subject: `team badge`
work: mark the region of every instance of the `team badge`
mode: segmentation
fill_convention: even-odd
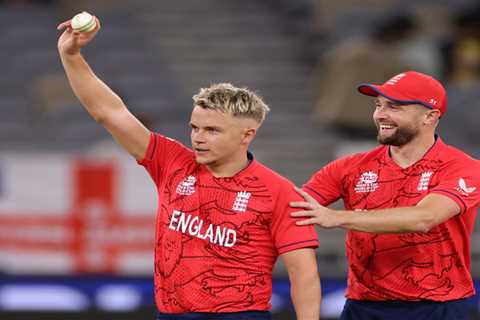
[[[418,191],[424,191],[428,190],[428,186],[430,181],[430,179],[433,174],[433,172],[431,171],[426,171],[428,172],[423,172],[420,178],[417,188]]]
[[[177,185],[176,192],[176,193],[180,195],[184,195],[188,196],[193,194],[195,191],[195,187],[196,179],[194,176],[190,175]]]
[[[377,174],[371,171],[369,171],[362,173],[362,174],[359,179],[359,180],[356,185],[354,190],[358,193],[362,193],[373,192],[378,188],[378,184],[377,182],[378,178]]]
[[[240,191],[242,192],[237,192],[237,195],[233,204],[232,209],[232,210],[240,212],[245,212],[247,208],[249,200],[251,196],[251,193],[244,191]]]

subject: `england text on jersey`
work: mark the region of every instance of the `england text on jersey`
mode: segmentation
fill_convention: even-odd
[[[196,237],[202,239],[207,240],[211,243],[226,247],[234,247],[236,240],[236,231],[225,227],[217,226],[213,224],[209,224],[208,227],[204,228],[204,221],[197,216],[193,216],[177,210],[174,210],[171,216],[169,227],[169,229]]]

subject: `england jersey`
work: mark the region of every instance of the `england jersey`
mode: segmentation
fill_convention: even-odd
[[[289,181],[252,159],[247,167],[232,177],[224,178],[215,178],[204,165],[198,164],[192,151],[175,141],[157,134],[152,134],[146,156],[139,163],[145,167],[157,186],[159,198],[156,227],[155,266],[154,274],[156,304],[161,312],[170,313],[199,312],[233,312],[253,310],[266,310],[270,308],[272,270],[278,255],[297,249],[318,246],[318,241],[314,228],[295,226],[295,220],[289,216],[293,209],[289,207],[289,202],[301,200]]]
[[[365,210],[414,206],[428,194],[433,193],[448,197],[457,203],[461,213],[424,233],[380,234],[351,231],[347,232],[346,247],[349,264],[347,297],[352,299],[367,300],[421,300],[425,299],[444,301],[468,297],[474,295],[474,288],[470,273],[470,237],[474,227],[474,222],[480,200],[480,163],[459,150],[445,144],[438,137],[433,147],[416,163],[406,168],[400,167],[390,158],[388,146],[380,146],[369,152],[349,156],[332,162],[315,174],[303,188],[323,205],[327,205],[341,198],[347,210]]]

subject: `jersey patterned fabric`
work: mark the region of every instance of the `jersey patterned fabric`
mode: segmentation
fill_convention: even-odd
[[[470,272],[470,236],[474,227],[474,222],[480,200],[480,161],[471,158],[459,150],[445,144],[438,137],[434,145],[421,160],[404,170],[392,160],[387,146],[381,146],[371,151],[350,156],[334,161],[316,173],[303,188],[325,206],[341,198],[347,210],[367,210],[411,206],[415,205],[428,194],[433,193],[448,197],[457,203],[461,213],[434,228],[426,233],[380,234],[350,231],[347,233],[346,248],[349,264],[347,297],[351,299],[380,301],[385,300],[424,300],[447,301],[471,296],[475,294]]]
[[[318,238],[313,227],[304,228],[295,225],[295,221],[290,215],[289,201],[301,200],[294,190],[292,183],[252,159],[248,166],[231,178],[215,178],[204,165],[196,163],[193,152],[178,142],[157,134],[152,134],[146,156],[139,163],[145,167],[157,186],[159,198],[156,227],[155,267],[154,271],[156,304],[161,313],[210,312],[236,312],[254,310],[270,310],[271,274],[277,255],[296,249],[318,246]]]

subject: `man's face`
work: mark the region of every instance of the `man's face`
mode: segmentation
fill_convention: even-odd
[[[373,118],[378,130],[377,138],[378,142],[385,145],[402,146],[413,140],[419,133],[421,129],[422,118],[423,118],[427,109],[425,107],[418,105],[402,105],[380,96],[375,99],[376,108],[373,115]]]
[[[249,142],[247,138],[248,125],[253,120],[249,119],[235,118],[232,115],[215,110],[195,106],[192,112],[190,121],[191,131],[191,138],[192,148],[195,154],[197,162],[203,164],[210,166],[216,166],[231,162],[245,157]]]

